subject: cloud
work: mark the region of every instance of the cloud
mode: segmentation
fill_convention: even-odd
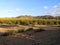
[[[53,8],[57,8],[59,6],[55,5],[54,4]]]
[[[58,5],[54,5],[53,8],[53,10],[55,15],[60,15],[60,5],[56,4]]]
[[[46,14],[51,15],[57,15],[55,16],[60,15],[60,3],[59,3],[55,5],[54,5],[51,7],[49,12],[46,12]],[[47,6],[42,7],[45,9],[46,9],[50,8]]]
[[[48,9],[48,6],[45,6],[42,8],[47,9]]]
[[[60,15],[60,12],[55,12],[55,15]]]
[[[8,14],[10,14],[14,12],[14,10],[8,10]]]
[[[18,8],[14,9],[17,11],[20,11],[20,9]]]
[[[60,5],[55,5],[54,4],[53,9],[58,10],[60,10]]]
[[[16,9],[11,9],[7,10],[8,14],[16,13],[20,11],[20,9],[18,8],[14,8]]]
[[[51,15],[60,15],[60,12],[51,12]]]

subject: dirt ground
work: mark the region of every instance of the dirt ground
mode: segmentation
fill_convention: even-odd
[[[51,26],[45,27],[41,27],[43,26],[37,28],[41,28],[45,29],[45,31],[39,32],[34,32],[33,30],[21,33],[18,33],[14,35],[6,36],[0,36],[0,45],[60,45],[60,27],[55,27],[57,26],[53,27],[55,26],[51,27],[53,26],[49,27]],[[35,28],[34,26],[33,28]]]

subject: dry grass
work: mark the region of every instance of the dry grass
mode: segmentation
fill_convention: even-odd
[[[33,27],[31,28],[35,29],[37,29],[42,28],[46,30],[59,30],[60,29],[59,26],[55,26],[57,25],[53,26],[42,25],[38,25],[32,26],[34,27],[30,26],[26,26],[28,25],[23,26],[23,25],[14,26],[8,25],[5,27],[2,25],[0,25],[0,32],[6,32],[8,30],[21,30],[19,29],[29,30],[27,29]],[[8,27],[7,28],[7,26],[8,26]],[[31,29],[31,30],[32,30],[33,29]]]

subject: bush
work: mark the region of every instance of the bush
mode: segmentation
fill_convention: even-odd
[[[32,28],[28,28],[24,29],[24,31],[29,31],[34,29]]]
[[[0,35],[2,36],[8,36],[10,34],[6,32],[2,34]]]
[[[41,29],[36,29],[33,31],[37,32],[41,32],[46,30],[39,28]]]
[[[20,29],[15,32],[20,33],[32,30],[34,28],[26,28],[24,29]]]
[[[8,31],[0,35],[3,36],[7,36],[12,35],[16,33],[16,31],[15,31],[11,30],[13,31]]]
[[[19,30],[21,29],[17,30],[17,33],[20,33],[24,32],[24,29]]]

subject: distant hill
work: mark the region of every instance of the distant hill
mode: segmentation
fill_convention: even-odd
[[[35,18],[46,19],[60,19],[60,16],[55,16],[55,17],[50,15],[40,16],[30,16],[27,15],[23,16],[18,16],[15,18]]]

